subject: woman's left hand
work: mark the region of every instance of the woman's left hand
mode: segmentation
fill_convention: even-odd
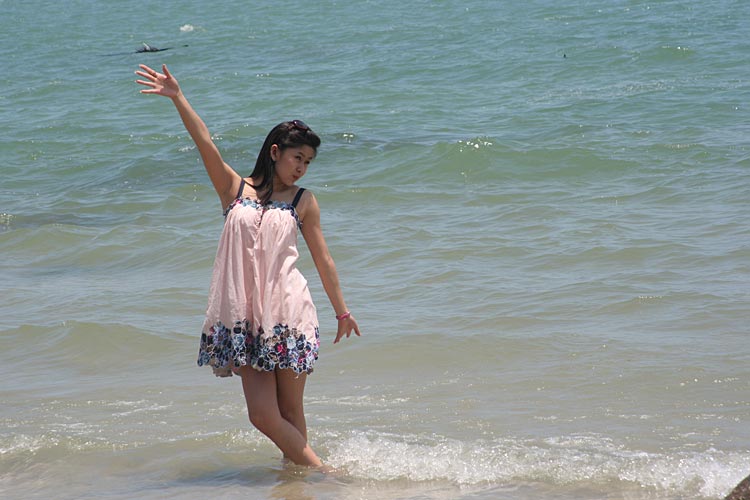
[[[356,321],[352,315],[345,318],[338,321],[338,328],[337,335],[333,343],[335,344],[339,342],[344,335],[348,338],[350,337],[353,331],[357,336],[361,336],[358,325]]]

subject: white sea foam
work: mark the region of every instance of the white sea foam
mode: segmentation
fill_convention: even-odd
[[[540,441],[503,439],[488,441],[465,442],[440,436],[423,437],[367,432],[353,432],[330,447],[329,460],[334,466],[344,468],[356,477],[380,481],[405,480],[416,481],[447,481],[460,486],[486,484],[511,484],[521,482],[540,482],[558,486],[581,487],[596,485],[602,487],[611,482],[629,483],[658,492],[678,492],[687,496],[715,497],[727,492],[750,468],[750,453],[728,453],[713,449],[698,452],[660,453],[630,450],[605,437],[590,435],[553,438]]]
[[[17,434],[6,437],[0,439],[0,455],[8,455],[22,453],[33,453],[43,448],[57,446],[59,443],[59,439],[51,436],[31,436],[23,434]]]

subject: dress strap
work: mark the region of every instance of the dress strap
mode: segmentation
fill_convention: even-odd
[[[298,203],[302,195],[305,190],[305,188],[299,188],[296,194],[292,203],[292,206],[296,209]]]
[[[241,180],[241,183],[236,197],[234,198],[237,199],[241,198],[246,183],[243,177]]]

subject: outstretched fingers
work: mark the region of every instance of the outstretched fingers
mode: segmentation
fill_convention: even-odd
[[[142,69],[134,72],[138,75],[148,79],[153,82],[157,80],[159,73],[148,66],[141,64],[138,66]]]
[[[146,65],[140,64],[140,70],[136,70],[135,74],[143,78],[135,81],[136,83],[150,88],[141,91],[141,93],[154,94],[162,95],[171,98],[179,95],[180,89],[177,81],[168,70],[166,65],[162,65],[163,74]]]
[[[152,88],[147,89],[141,89],[140,92],[143,93],[158,93],[159,91],[156,86],[155,82],[140,80],[136,80],[135,83],[145,86],[150,87]]]
[[[151,87],[151,89],[145,89],[141,90],[141,93],[154,93],[156,92],[158,73],[151,68],[142,64],[138,66],[142,69],[135,71],[135,74],[147,80],[136,80],[136,83],[144,86]]]

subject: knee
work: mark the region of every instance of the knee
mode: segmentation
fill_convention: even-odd
[[[289,405],[291,406],[280,405],[280,414],[283,419],[289,422],[295,423],[301,420],[304,420],[304,413],[303,408],[299,405]]]
[[[278,426],[281,418],[279,414],[265,409],[259,409],[257,410],[249,410],[248,412],[249,420],[254,427],[263,433],[267,435],[273,434],[274,429]]]

